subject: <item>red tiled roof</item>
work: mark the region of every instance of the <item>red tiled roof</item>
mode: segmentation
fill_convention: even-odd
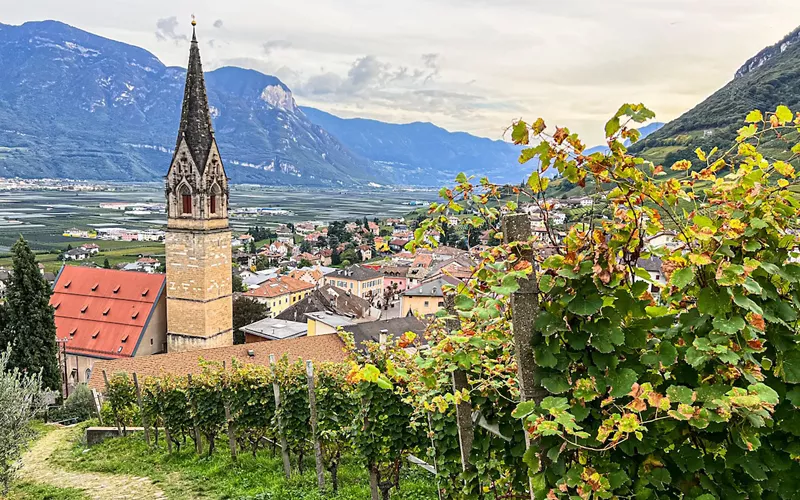
[[[118,358],[132,356],[158,298],[165,286],[165,276],[161,274],[149,274],[108,269],[65,266],[56,281],[50,303],[55,309],[55,320],[58,338],[70,338],[65,347],[68,353]]]
[[[258,288],[245,292],[244,295],[250,297],[263,297],[272,298],[291,293],[294,293],[314,288],[313,284],[293,278],[289,276],[282,276],[278,278],[271,278],[266,281]]]
[[[429,254],[425,254],[419,253],[415,257],[412,263],[412,267],[423,267],[425,268],[430,267],[433,261],[433,256]]]
[[[221,362],[226,361],[229,367],[232,358],[242,362],[265,366],[269,364],[269,354],[274,354],[278,360],[285,354],[291,362],[297,359],[312,360],[316,363],[328,362],[343,363],[347,358],[344,342],[335,333],[294,339],[269,341],[177,353],[171,353],[112,360],[102,360],[95,362],[88,386],[100,391],[104,390],[103,369],[110,378],[115,373],[137,373],[140,381],[148,377],[157,376],[168,373],[179,376],[202,372],[200,360]],[[254,356],[248,355],[251,349]]]

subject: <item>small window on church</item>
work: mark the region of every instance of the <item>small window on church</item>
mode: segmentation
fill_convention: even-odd
[[[217,196],[213,195],[212,195],[210,199],[210,211],[213,215],[217,213]]]
[[[191,194],[182,194],[182,214],[191,214],[192,212],[192,199]]]

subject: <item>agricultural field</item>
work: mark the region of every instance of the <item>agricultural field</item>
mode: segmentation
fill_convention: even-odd
[[[0,266],[9,265],[5,258],[13,244],[21,234],[39,255],[39,260],[50,270],[59,268],[58,253],[70,245],[76,247],[88,240],[62,236],[65,230],[72,228],[84,230],[117,227],[129,229],[164,229],[167,220],[163,213],[132,214],[117,210],[100,208],[101,203],[127,202],[134,203],[163,203],[163,188],[157,184],[130,185],[116,185],[115,190],[98,192],[16,191],[0,192]],[[322,190],[244,186],[232,186],[231,191],[231,208],[277,208],[289,211],[291,215],[269,216],[239,216],[231,218],[231,226],[234,232],[256,225],[275,227],[280,223],[308,220],[330,221],[346,219],[403,216],[411,210],[407,202],[418,200],[431,201],[437,198],[436,191],[420,190]],[[107,242],[92,240],[101,246],[99,264],[107,257],[112,265],[142,253],[163,254],[163,245],[151,242]]]

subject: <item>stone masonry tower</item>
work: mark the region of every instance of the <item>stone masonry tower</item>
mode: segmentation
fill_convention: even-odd
[[[180,122],[175,151],[166,178],[166,191],[168,219],[166,238],[167,340],[167,352],[177,352],[232,345],[231,235],[228,220],[229,191],[227,179],[214,136],[200,56],[193,20],[193,32]]]

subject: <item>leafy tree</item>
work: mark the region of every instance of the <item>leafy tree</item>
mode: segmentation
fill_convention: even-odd
[[[0,489],[3,495],[7,495],[11,483],[17,470],[22,452],[32,440],[34,433],[30,425],[35,416],[44,408],[43,400],[41,396],[42,384],[41,375],[35,371],[26,373],[11,365],[10,361],[13,354],[13,349],[9,347],[6,351],[0,351]]]
[[[267,305],[248,297],[242,296],[235,296],[232,304],[233,314],[234,344],[241,344],[245,343],[245,334],[240,329],[245,326],[265,318],[269,315]]]
[[[263,255],[259,255],[256,259],[256,263],[255,266],[257,271],[265,270],[271,267],[273,263],[272,260]]]
[[[353,248],[349,248],[340,254],[340,258],[342,262],[347,261],[350,263],[356,263],[361,261],[360,252]]]
[[[331,255],[331,265],[335,266],[341,264],[341,258],[339,252],[334,248]]]
[[[299,248],[301,252],[306,253],[310,253],[312,250],[311,243],[308,241],[304,239],[300,244]]]
[[[250,254],[256,254],[257,252],[255,241],[251,240],[249,243],[249,245],[248,250]]]
[[[54,310],[49,304],[51,289],[39,270],[33,253],[25,240],[21,236],[12,248],[13,271],[9,280],[6,296],[6,319],[5,326],[0,334],[0,341],[3,345],[10,344],[14,348],[7,364],[8,369],[18,368],[24,373],[37,373],[41,371],[42,383],[45,388],[56,390],[61,388],[61,374],[59,369]]]
[[[232,290],[235,292],[241,292],[246,291],[243,281],[240,275],[234,270],[232,270]]]
[[[111,267],[110,263],[108,259],[109,258],[105,258],[103,264],[103,268],[108,269],[112,268]]]
[[[298,267],[301,268],[313,267],[313,265],[309,260],[304,258],[299,262]]]

